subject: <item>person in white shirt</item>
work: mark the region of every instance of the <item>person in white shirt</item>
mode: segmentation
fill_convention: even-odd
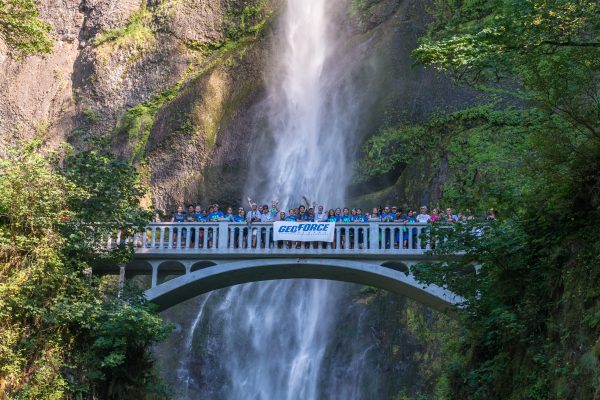
[[[261,220],[261,213],[258,211],[256,203],[252,202],[252,199],[249,197],[247,198],[251,208],[251,210],[247,213],[246,220],[249,223],[256,222],[260,222]],[[258,233],[257,229],[253,227],[252,232],[252,248],[256,248],[257,233]]]
[[[427,207],[425,206],[421,206],[420,209],[420,214],[417,215],[416,220],[419,223],[428,223],[430,220],[430,216],[431,215],[427,214]]]
[[[319,222],[325,222],[328,220],[328,216],[327,212],[325,212],[323,204],[318,206],[318,211],[316,215],[316,221]]]
[[[269,210],[268,206],[266,204],[262,206],[262,210],[260,215],[259,217],[261,222],[271,222],[275,220],[276,212],[278,212],[274,209],[273,208],[273,212]]]

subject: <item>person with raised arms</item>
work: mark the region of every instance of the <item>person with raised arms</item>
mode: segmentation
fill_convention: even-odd
[[[319,205],[318,207],[318,211],[316,215],[316,221],[319,222],[325,222],[328,220],[328,216],[327,212],[324,211],[324,207],[323,205]]]
[[[247,216],[247,222],[252,223],[260,222],[261,220],[260,213],[258,210],[257,205],[256,203],[252,201],[251,197],[248,197],[247,199],[250,205],[251,209],[248,213]],[[257,234],[258,232],[256,228],[252,228],[252,247],[255,248],[256,246],[256,242]]]
[[[308,214],[304,205],[299,205],[298,210],[297,214],[296,212],[297,222],[308,222]]]

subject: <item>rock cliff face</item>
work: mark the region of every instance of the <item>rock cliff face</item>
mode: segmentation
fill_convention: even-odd
[[[169,209],[180,203],[217,201],[227,203],[239,202],[248,173],[251,145],[260,130],[259,106],[264,96],[264,67],[272,56],[271,39],[278,31],[272,23],[284,0],[119,0],[41,0],[40,5],[41,16],[53,24],[56,42],[53,54],[19,61],[12,60],[0,48],[0,63],[4,73],[0,78],[0,149],[18,140],[42,135],[52,147],[64,140],[81,147],[91,138],[109,138],[115,151],[140,167],[150,188],[149,202],[156,208]],[[340,1],[339,14],[350,34],[347,45],[361,47],[361,59],[370,64],[365,76],[359,77],[375,98],[364,112],[363,137],[369,137],[384,125],[407,120],[420,120],[437,107],[455,107],[469,101],[471,94],[458,92],[442,77],[413,65],[409,55],[425,25],[427,4],[418,0]]]

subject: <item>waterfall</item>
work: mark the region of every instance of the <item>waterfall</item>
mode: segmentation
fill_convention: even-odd
[[[289,0],[283,19],[282,32],[275,53],[277,57],[267,79],[268,87],[267,112],[269,131],[273,133],[274,144],[267,171],[268,180],[265,189],[267,193],[282,201],[282,206],[298,205],[302,195],[307,195],[309,199],[331,207],[343,205],[346,184],[350,174],[348,167],[349,132],[337,122],[348,111],[335,108],[337,86],[340,78],[331,58],[334,53],[334,41],[330,32],[332,25],[328,18],[327,6],[332,1],[322,0]]]
[[[248,177],[248,193],[269,204],[271,199],[278,199],[281,208],[297,206],[304,195],[328,208],[344,206],[346,187],[351,176],[350,160],[357,129],[358,102],[347,83],[352,81],[336,51],[335,27],[330,18],[332,0],[288,0],[278,28],[271,64],[266,75],[267,97],[263,105],[269,136],[259,143],[254,153],[257,167]],[[202,302],[199,312],[211,327],[211,337],[218,337],[218,366],[212,366],[221,372],[212,381],[220,388],[212,390],[209,397],[233,400],[310,400],[323,398],[323,375],[321,369],[335,321],[336,311],[344,284],[317,280],[290,280],[241,285],[227,289],[219,302],[211,305]],[[357,373],[368,349],[363,349],[349,367],[353,370],[349,377]],[[357,394],[357,389],[353,386],[342,393]],[[330,391],[327,398],[339,398]]]

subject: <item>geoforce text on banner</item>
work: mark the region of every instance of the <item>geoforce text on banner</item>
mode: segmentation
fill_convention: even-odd
[[[335,222],[290,222],[276,221],[273,226],[274,236],[274,241],[289,241],[312,242],[334,242]]]

